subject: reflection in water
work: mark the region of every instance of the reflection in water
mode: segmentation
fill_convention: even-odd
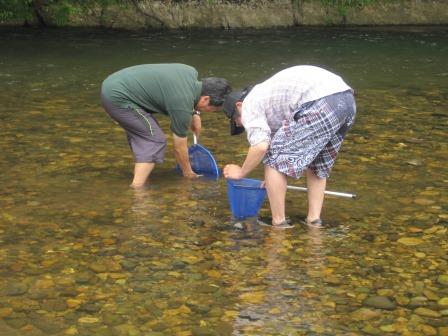
[[[448,100],[446,27],[426,28],[422,27],[375,29],[366,27],[357,29],[305,29],[261,31],[147,33],[66,31],[37,31],[0,29],[0,86],[2,135],[0,142],[0,335],[183,335],[443,335],[448,324],[446,311],[448,207],[446,159],[448,152],[446,139]],[[227,77],[236,88],[264,79],[281,69],[296,64],[316,64],[340,74],[355,88],[359,110],[358,121],[344,144],[327,189],[358,193],[356,201],[328,197],[322,217],[331,227],[316,232],[300,227],[284,232],[253,225],[241,231],[232,226],[224,179],[187,181],[174,172],[175,160],[171,154],[152,174],[149,189],[135,190],[128,188],[133,162],[120,128],[110,121],[99,105],[99,86],[105,75],[129,65],[160,62],[182,62],[195,66],[202,76]],[[219,165],[244,160],[248,145],[244,137],[228,137],[228,122],[221,114],[203,114],[202,144],[212,151]],[[287,212],[294,222],[305,215],[306,193],[287,193]],[[158,118],[166,134],[170,135],[167,119]],[[267,202],[260,212],[263,216],[269,213]],[[261,170],[250,177],[261,178]]]
[[[272,335],[293,333],[304,334],[319,329],[324,321],[314,313],[315,307],[306,302],[307,298],[312,298],[316,296],[315,292],[322,285],[325,272],[325,265],[326,251],[322,241],[323,230],[312,228],[301,232],[302,236],[300,241],[303,245],[295,251],[306,251],[306,257],[301,260],[301,266],[297,267],[290,262],[289,257],[294,247],[291,243],[291,233],[295,231],[287,230],[268,230],[264,242],[262,250],[265,255],[263,269],[256,274],[248,274],[249,277],[260,277],[261,286],[255,286],[247,287],[241,296],[243,302],[238,305],[238,315],[235,319],[234,324],[235,330],[233,335],[254,334]],[[307,285],[303,284],[308,276],[315,277],[319,276],[316,282]],[[257,230],[252,224],[250,230]],[[249,284],[251,279],[246,279]],[[317,317],[310,318],[313,314]]]

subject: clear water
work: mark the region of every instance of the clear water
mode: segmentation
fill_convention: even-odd
[[[448,27],[366,28],[350,29],[301,29],[258,31],[144,32],[0,29],[0,173],[0,335],[433,335],[446,335],[448,323],[448,254],[447,133],[448,119]],[[331,227],[316,233],[300,226],[284,233],[248,224],[243,231],[231,226],[225,181],[188,181],[173,173],[175,162],[170,142],[164,164],[155,167],[148,190],[135,191],[127,187],[132,177],[133,162],[122,129],[111,121],[99,105],[99,87],[105,76],[128,65],[178,61],[196,67],[201,76],[221,76],[229,79],[236,88],[265,79],[281,69],[298,64],[315,64],[339,73],[355,89],[358,106],[358,120],[344,144],[327,189],[356,193],[357,199],[326,198],[323,218]],[[201,141],[214,155],[219,165],[243,162],[247,148],[245,137],[228,137],[227,119],[221,114],[205,114]],[[295,223],[306,213],[306,194],[288,190],[286,211]],[[169,137],[168,120],[158,119]],[[267,202],[260,214],[270,215]],[[261,168],[250,177],[261,178]],[[301,180],[289,184],[303,185]]]

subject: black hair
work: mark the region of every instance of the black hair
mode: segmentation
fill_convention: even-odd
[[[227,95],[231,92],[231,88],[230,84],[227,80],[223,78],[213,77],[209,77],[201,79],[202,83],[202,89],[201,96],[210,96],[210,105],[218,107],[222,105]]]

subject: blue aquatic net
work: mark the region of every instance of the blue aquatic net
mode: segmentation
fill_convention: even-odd
[[[199,175],[203,175],[210,178],[218,178],[220,174],[220,171],[216,162],[211,152],[201,145],[197,143],[196,136],[194,136],[194,145],[190,146],[188,151],[189,155],[190,162],[192,169],[195,173]],[[176,165],[176,170],[181,173],[181,169],[179,165]]]
[[[245,179],[236,180],[228,179],[227,182],[227,190],[228,198],[232,214],[235,219],[245,219],[245,218],[258,216],[258,213],[265,200],[267,194],[265,188],[261,186],[262,181],[254,179]]]
[[[190,163],[192,167],[192,169],[196,174],[203,175],[210,177],[219,177],[219,169],[215,160],[212,154],[204,147],[199,144],[195,144],[190,147],[189,150]]]

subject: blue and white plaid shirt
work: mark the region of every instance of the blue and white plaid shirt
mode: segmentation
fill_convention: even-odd
[[[302,104],[336,93],[352,89],[344,82],[342,78],[324,69],[314,66],[309,66],[305,65],[288,68],[279,72],[270,78],[260,84],[256,85],[243,101],[242,110],[242,123],[246,130],[249,143],[253,146],[261,142],[266,142],[270,143],[271,138],[282,125],[283,121],[288,119],[290,115],[299,109]]]

